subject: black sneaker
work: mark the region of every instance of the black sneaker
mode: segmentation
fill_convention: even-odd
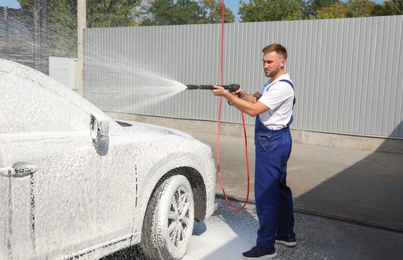
[[[250,250],[246,252],[242,253],[244,259],[271,259],[275,257],[276,257],[276,252],[274,247],[273,247],[270,249],[265,248],[258,245],[257,245]]]
[[[276,236],[275,241],[278,243],[283,244],[289,247],[293,247],[297,245],[296,238],[295,234],[290,234],[292,235],[284,236]]]

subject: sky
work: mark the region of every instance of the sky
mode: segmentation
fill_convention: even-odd
[[[239,5],[239,0],[224,0],[224,5],[225,3],[226,7],[230,9],[235,16],[236,17],[236,21],[239,22],[239,17],[238,13]],[[244,2],[249,2],[249,0],[244,0]]]
[[[20,5],[17,0],[0,0],[0,6],[6,6],[10,8],[20,8]]]

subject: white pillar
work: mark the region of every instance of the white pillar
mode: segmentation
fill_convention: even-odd
[[[78,38],[78,55],[77,74],[76,83],[79,95],[83,95],[83,32],[85,27],[86,29],[86,0],[77,0],[77,17],[78,21],[77,26]]]

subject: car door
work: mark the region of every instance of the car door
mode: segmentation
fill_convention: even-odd
[[[0,127],[0,170],[1,174],[0,185],[5,194],[0,202],[7,207],[6,213],[1,214],[2,227],[5,232],[3,253],[15,259],[24,259],[34,257],[51,259],[87,250],[117,239],[130,236],[133,220],[134,198],[129,198],[127,193],[132,192],[128,187],[135,184],[134,175],[113,176],[115,171],[111,172],[113,160],[108,154],[116,154],[115,150],[119,149],[118,145],[111,145],[105,150],[100,150],[95,147],[90,131],[91,113],[81,108],[77,100],[70,100],[76,96],[58,92],[46,87],[42,82],[22,76],[0,74],[0,83],[1,93],[8,102],[0,107],[0,119],[2,123]],[[112,136],[108,142],[115,142],[119,137]],[[112,184],[113,177],[118,179]]]

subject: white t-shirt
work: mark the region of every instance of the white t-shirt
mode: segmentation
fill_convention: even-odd
[[[258,101],[266,105],[269,109],[269,110],[260,114],[260,119],[263,125],[265,125],[268,129],[273,130],[279,130],[286,127],[290,120],[292,115],[292,111],[294,98],[294,91],[291,85],[287,82],[279,81],[285,79],[292,82],[290,78],[289,74],[285,74],[278,77],[275,81],[271,82],[271,79],[263,86],[259,89],[259,93],[263,95]]]

